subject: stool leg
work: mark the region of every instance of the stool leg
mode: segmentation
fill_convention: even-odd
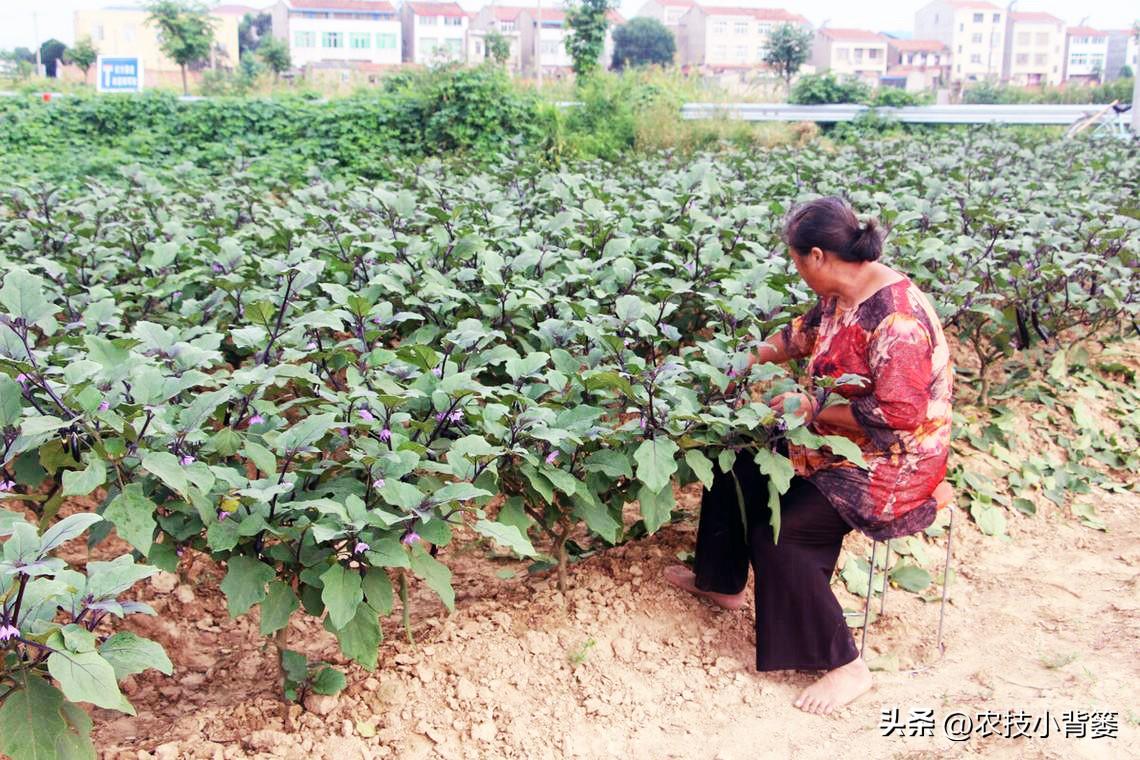
[[[890,550],[891,540],[887,539],[885,546],[886,548],[884,566],[884,576],[882,585],[880,615],[884,614],[885,610],[885,598],[888,586],[888,574],[890,558]]]
[[[947,532],[947,547],[944,571],[944,575],[943,590],[940,611],[937,642],[939,651],[943,651],[942,639],[945,608],[948,595],[948,581],[950,568],[952,544],[952,534],[955,508],[952,505],[949,512],[950,516]]]
[[[878,542],[873,539],[869,572],[869,576],[864,621],[861,640],[860,651],[860,658],[862,658],[865,649],[866,637],[869,620],[869,612],[872,600],[873,586],[873,576],[876,552]]]

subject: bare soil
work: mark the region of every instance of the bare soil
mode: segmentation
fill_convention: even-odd
[[[1118,758],[1134,756],[1140,743],[1135,685],[1140,675],[1140,534],[1137,495],[1100,494],[1096,506],[1109,531],[1092,531],[1046,500],[1033,518],[1010,512],[1007,540],[983,536],[967,519],[956,520],[952,579],[943,653],[936,651],[938,604],[895,588],[888,593],[886,612],[869,627],[868,657],[877,667],[874,690],[829,718],[802,714],[790,702],[817,674],[804,672],[758,673],[754,670],[753,608],[723,612],[666,585],[661,570],[693,546],[700,490],[689,488],[678,497],[689,517],[646,539],[591,556],[571,566],[572,590],[563,598],[551,576],[528,575],[524,563],[490,557],[472,534],[441,550],[455,574],[457,609],[450,616],[431,592],[417,582],[413,587],[414,647],[405,639],[398,610],[384,621],[385,638],[375,674],[351,665],[346,690],[336,698],[316,698],[293,708],[294,731],[285,730],[272,647],[257,634],[256,614],[230,621],[218,586],[222,571],[204,557],[185,557],[178,573],[154,577],[141,596],[157,607],[157,618],[134,617],[128,625],[162,642],[176,666],[173,678],[151,673],[128,680],[126,689],[139,714],[133,718],[95,709],[97,745],[106,758],[508,758],[522,760],[597,758],[935,758],[949,754],[1007,758]],[[947,714],[1014,711],[1061,720],[1066,710],[1115,712],[1118,738],[1065,738],[1054,722],[1049,739],[974,735],[967,741],[950,741],[942,725]],[[298,619],[292,623],[291,645],[332,662],[341,662],[333,639],[315,621]],[[934,736],[882,736],[881,713],[893,707],[905,722],[911,708],[934,710]],[[853,533],[843,551],[867,557],[870,542]],[[855,611],[863,605],[836,580],[835,591],[845,606]],[[932,556],[942,556],[945,538],[930,540]],[[504,568],[518,571],[511,580],[495,577]]]

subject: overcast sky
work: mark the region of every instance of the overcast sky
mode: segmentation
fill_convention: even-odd
[[[905,32],[912,28],[914,11],[923,4],[920,0],[908,2],[884,2],[839,0],[715,0],[715,5],[734,5],[762,7],[782,7],[801,13],[817,26],[826,21],[830,26],[864,28],[879,31]],[[20,46],[32,47],[38,41],[54,37],[70,44],[73,40],[73,14],[74,10],[135,3],[128,0],[0,0],[0,50]],[[1103,28],[1129,28],[1140,13],[1132,0],[1018,0],[1016,10],[1048,11],[1073,26],[1087,16],[1087,25]],[[644,0],[624,0],[620,10],[628,17],[634,15]],[[478,0],[460,0],[460,4],[471,11],[485,4]],[[260,8],[271,5],[267,0],[246,0],[245,4]],[[528,5],[527,0],[504,0],[501,5]]]

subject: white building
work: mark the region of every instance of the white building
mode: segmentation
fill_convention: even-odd
[[[1003,68],[1006,13],[1003,8],[983,0],[934,0],[918,10],[915,16],[915,38],[939,40],[949,47],[953,62],[950,73],[951,81],[960,82],[1001,78]]]
[[[938,40],[905,40],[888,38],[888,69],[882,83],[903,87],[907,90],[915,92],[938,88],[946,85],[949,79],[951,60],[948,45]]]
[[[886,37],[872,31],[857,29],[823,28],[816,31],[813,41],[811,61],[817,71],[830,71],[840,76],[855,76],[873,86],[878,86],[880,79],[887,73],[888,57],[888,41]]]
[[[508,44],[509,54],[506,64],[509,70],[515,73],[522,73],[522,32],[520,18],[524,8],[489,5],[479,10],[470,20],[468,32],[468,62],[479,63],[489,58],[486,48],[486,35],[496,33],[502,36]]]
[[[676,35],[682,18],[686,12],[697,4],[694,0],[648,0],[635,12],[635,17],[644,17],[653,18],[659,21]]]
[[[1003,80],[1021,86],[1057,85],[1062,81],[1064,65],[1065,36],[1065,26],[1062,20],[1047,13],[1037,12],[1014,12],[1009,14],[1003,68]]]
[[[1089,83],[1104,81],[1109,48],[1109,36],[1107,32],[1087,27],[1070,27],[1067,31],[1067,40],[1065,58],[1065,80]]]
[[[410,2],[404,1],[401,11],[403,27],[403,62],[425,65],[451,61],[462,62],[467,60],[467,35],[469,23],[469,15],[455,2]]]
[[[680,62],[685,65],[720,71],[735,69],[749,69],[766,67],[764,60],[770,33],[777,27],[784,24],[795,24],[811,30],[810,23],[802,16],[780,9],[728,7],[708,7],[695,5],[681,17],[677,39]]]
[[[271,10],[273,34],[288,44],[292,62],[295,67],[333,62],[359,64],[399,65],[401,61],[401,28],[395,7],[384,0],[280,0]]]
[[[1137,38],[1132,30],[1108,30],[1109,36],[1105,75],[1106,81],[1111,81],[1121,77],[1121,73],[1125,66],[1131,69],[1133,76],[1137,73],[1140,62],[1137,58]]]

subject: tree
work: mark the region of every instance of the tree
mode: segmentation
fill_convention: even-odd
[[[65,52],[65,61],[76,66],[83,72],[85,84],[87,80],[89,69],[96,63],[99,52],[88,35],[77,40],[75,44]]]
[[[163,53],[180,66],[184,92],[188,95],[187,66],[205,61],[208,57],[212,48],[214,37],[213,23],[206,5],[199,0],[152,0],[144,7],[148,12],[148,22],[157,27],[160,47]]]
[[[243,57],[249,53],[257,51],[262,41],[269,37],[272,26],[272,18],[270,13],[264,12],[258,14],[246,13],[239,25],[239,57]]]
[[[42,43],[40,50],[40,60],[44,67],[46,75],[51,78],[55,78],[57,74],[57,65],[64,55],[67,49],[65,44],[56,39],[52,38]]]
[[[1119,73],[1119,77],[1124,78],[1132,78],[1134,74],[1132,67],[1128,64],[1124,64],[1121,69]]]
[[[572,59],[572,68],[578,77],[587,76],[597,68],[604,49],[608,21],[607,14],[611,7],[611,0],[579,0],[566,11],[566,22],[569,29],[565,44]]]
[[[502,34],[497,31],[492,30],[485,35],[484,39],[485,53],[485,57],[493,61],[500,66],[504,64],[510,59],[510,44],[508,39]]]
[[[637,17],[625,24],[616,28],[614,32],[614,51],[611,67],[619,71],[627,65],[632,67],[656,64],[667,65],[672,63],[676,49],[674,35],[657,19],[645,17]]]
[[[769,36],[768,44],[764,59],[766,63],[776,68],[783,77],[789,90],[792,78],[809,56],[814,33],[796,24],[785,23],[773,29]]]
[[[278,80],[281,74],[291,68],[292,64],[289,49],[285,42],[280,39],[270,35],[263,38],[257,49],[257,55],[274,74],[274,81]]]

